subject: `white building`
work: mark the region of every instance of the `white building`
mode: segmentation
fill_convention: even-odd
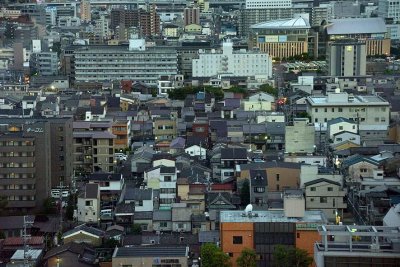
[[[358,129],[357,125],[354,121],[341,117],[339,117],[328,121],[327,126],[327,133],[329,137],[329,138],[333,138],[333,136],[341,132],[346,132],[357,133]]]
[[[246,5],[246,9],[270,9],[287,8],[291,8],[292,6],[292,1],[290,0],[247,0],[245,1]]]
[[[193,145],[185,149],[185,153],[186,153],[193,157],[193,156],[197,156],[201,159],[203,160],[206,159],[206,155],[207,151],[206,149],[201,147],[197,145]]]
[[[96,35],[97,35],[103,38],[107,38],[109,35],[110,34],[109,29],[109,23],[107,18],[103,15],[99,18],[99,19],[95,21],[95,28],[94,30]]]
[[[389,35],[391,40],[400,40],[400,24],[386,24],[387,31]]]
[[[329,43],[327,49],[328,54],[327,58],[329,73],[330,76],[361,76],[366,75],[366,61],[367,56],[366,49],[366,43],[362,41],[343,41],[339,40],[334,42]]]
[[[82,194],[78,196],[77,207],[77,218],[78,222],[93,223],[97,223],[100,216],[100,188],[98,184],[94,183],[89,183],[85,185],[85,189]]]
[[[160,191],[159,199],[160,209],[169,209],[172,203],[174,203],[176,199],[176,189],[177,171],[175,167],[169,167],[161,165],[152,168],[144,172],[144,183],[146,183],[149,188],[155,189],[159,189]]]
[[[192,61],[193,77],[210,77],[218,75],[225,76],[240,76],[245,77],[257,75],[267,77],[267,78],[272,76],[272,59],[268,54],[256,51],[247,51],[243,49],[236,51],[233,50],[233,43],[224,41],[222,51],[211,50],[211,52],[206,52],[203,50],[199,50],[199,58]]]
[[[396,23],[400,21],[400,0],[381,0],[379,1],[378,2],[378,13],[380,17],[385,18],[392,18],[395,24]]]
[[[307,97],[307,112],[311,117],[311,121],[316,123],[327,122],[330,120],[340,117],[346,118],[357,123],[362,142],[366,143],[366,145],[373,145],[380,141],[385,140],[387,135],[387,130],[389,123],[390,104],[380,96],[376,95],[358,95],[356,96],[345,93],[338,92],[336,93],[330,93],[326,96],[311,96]]]

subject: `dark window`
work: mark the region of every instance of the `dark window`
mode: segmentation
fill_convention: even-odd
[[[316,191],[316,187],[312,187],[311,186],[310,191]]]
[[[297,238],[300,238],[300,233],[297,233]]]
[[[280,174],[276,174],[276,181],[279,181],[280,179]]]
[[[320,203],[327,203],[327,197],[320,197]]]
[[[333,191],[333,187],[329,187],[328,186],[327,191]]]
[[[242,236],[233,236],[233,244],[242,244],[243,243]]]

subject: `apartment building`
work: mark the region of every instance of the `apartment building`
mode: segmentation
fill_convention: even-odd
[[[112,134],[112,122],[95,122],[77,121],[73,123],[73,165],[75,170],[79,173],[89,173],[101,171],[108,172],[114,172],[114,140],[116,139],[116,135]]]
[[[366,74],[366,64],[367,58],[365,41],[347,40],[341,40],[337,41],[328,43],[327,56],[329,76],[362,76]]]
[[[272,77],[272,60],[269,54],[254,51],[238,50],[234,51],[232,42],[228,41],[223,43],[222,48],[222,52],[213,50],[210,52],[199,50],[199,58],[192,61],[193,73],[193,77],[211,77],[216,75],[235,76],[254,76],[258,75],[267,78]]]
[[[172,47],[146,47],[144,40],[131,40],[129,46],[125,45],[113,46],[87,46],[75,47],[73,54],[74,56],[74,64],[75,72],[71,74],[76,83],[90,83],[110,81],[133,80],[144,83],[150,86],[157,86],[157,82],[160,76],[165,75],[172,75],[177,74],[177,56],[176,49]]]
[[[27,214],[41,209],[45,199],[50,196],[51,184],[51,139],[50,124],[47,122],[35,122],[31,124],[21,125],[13,125],[9,124],[2,127],[0,138],[0,195],[5,198],[6,204],[5,208],[9,214],[16,213],[22,213]]]
[[[30,65],[31,71],[35,72],[39,75],[42,76],[46,76],[57,75],[58,73],[58,69],[59,63],[58,59],[57,52],[40,52],[36,53],[32,53],[31,56],[30,61]]]
[[[323,123],[336,118],[341,117],[354,121],[358,124],[359,133],[361,137],[361,141],[370,144],[387,139],[387,129],[389,124],[390,108],[390,104],[380,96],[376,95],[351,95],[347,93],[337,92],[335,93],[329,93],[325,96],[309,96],[306,100],[308,114],[311,116],[311,121],[315,123]]]
[[[158,118],[155,118],[153,124],[153,134],[156,141],[157,142],[167,141],[171,141],[177,137],[177,121],[173,118],[167,118],[162,117]]]
[[[122,9],[113,9],[111,12],[111,23],[110,25],[111,29],[116,29],[117,26],[127,29],[131,27],[135,27],[139,28],[141,36],[145,36],[160,35],[160,17],[157,13],[155,5],[151,5],[148,11],[141,9],[126,10]]]
[[[183,16],[184,20],[184,26],[190,25],[191,24],[195,24],[199,25],[200,23],[200,8],[196,6],[192,7],[186,7],[184,10]]]
[[[392,19],[394,23],[398,23],[400,20],[400,1],[398,0],[381,0],[379,1],[378,2],[378,15],[381,17],[385,19]]]
[[[86,22],[91,21],[91,8],[90,1],[88,0],[82,0],[80,6],[80,16],[81,20]]]

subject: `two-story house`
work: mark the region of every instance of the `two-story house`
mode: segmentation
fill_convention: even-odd
[[[100,189],[99,184],[95,183],[89,183],[85,185],[84,189],[78,197],[77,204],[77,218],[78,222],[93,223],[97,224],[100,217]]]
[[[192,208],[187,207],[186,203],[176,203],[172,204],[172,231],[177,232],[190,232],[192,228],[191,219],[192,214],[191,209]]]
[[[341,184],[327,179],[322,178],[304,183],[306,203],[306,210],[322,210],[330,221],[335,221],[336,216],[340,216],[343,217],[343,210],[347,208],[347,204],[345,200],[346,195],[346,191],[343,189]]]
[[[175,167],[168,167],[163,165],[159,165],[148,170],[144,172],[144,182],[148,188],[158,189],[160,193],[159,198],[159,205],[160,209],[169,209],[171,206],[171,204],[176,202],[176,192],[177,170]]]
[[[104,201],[111,201],[116,202],[119,198],[119,196],[124,184],[124,178],[122,174],[116,173],[92,173],[88,178],[88,182],[93,183],[99,184],[101,200]]]
[[[236,166],[242,164],[244,164],[248,162],[248,157],[246,148],[237,148],[233,147],[231,148],[222,148],[221,150],[220,167],[220,173],[221,181],[223,181],[234,176]]]

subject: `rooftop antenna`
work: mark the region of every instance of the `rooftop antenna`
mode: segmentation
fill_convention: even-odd
[[[247,213],[251,213],[253,211],[253,207],[252,204],[248,204],[245,209],[244,211]]]

